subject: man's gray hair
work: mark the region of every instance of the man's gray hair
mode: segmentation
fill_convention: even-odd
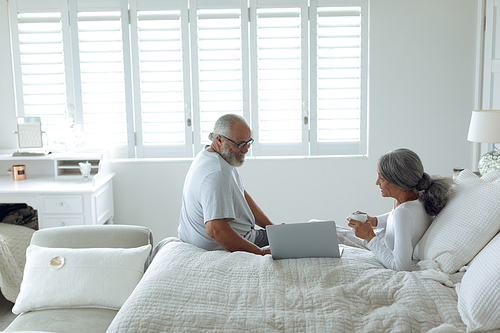
[[[216,122],[214,126],[214,130],[208,136],[210,141],[214,141],[217,136],[221,135],[228,136],[233,126],[240,123],[244,124],[248,127],[246,120],[242,117],[238,115],[234,114],[227,114],[220,117]]]
[[[425,209],[428,214],[432,216],[437,215],[446,204],[448,199],[450,186],[452,182],[451,178],[445,178],[437,176],[429,176],[424,170],[421,160],[418,155],[409,149],[401,148],[389,152],[380,157],[378,164],[378,169],[381,176],[390,183],[403,190],[412,190],[418,192],[420,201],[424,204]]]

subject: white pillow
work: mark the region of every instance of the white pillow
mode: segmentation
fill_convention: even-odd
[[[151,245],[134,248],[79,248],[75,249],[65,248],[49,248],[30,245],[26,251],[27,259],[19,295],[12,310],[16,314],[35,310],[59,308],[105,308],[119,310],[142,277],[145,263],[151,249]],[[65,263],[57,265],[56,257]]]
[[[465,170],[460,173],[452,187],[450,200],[440,213],[436,217],[415,248],[414,257],[419,260],[434,260],[445,273],[453,273],[471,261],[474,257],[495,235],[500,229],[500,173],[494,170],[480,178],[469,170]]]
[[[476,257],[463,277],[461,283],[456,285],[458,297],[458,310],[463,321],[467,326],[467,332],[482,332],[500,328],[500,266],[497,259],[500,258],[500,234],[498,234]]]

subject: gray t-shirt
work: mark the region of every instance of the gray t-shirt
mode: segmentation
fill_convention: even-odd
[[[225,218],[230,226],[240,235],[251,242],[255,242],[255,232],[251,232],[255,225],[255,219],[244,196],[244,186],[237,169],[228,163],[216,152],[207,152],[207,145],[195,158],[186,176],[184,185],[178,235],[181,240],[207,250],[224,249],[206,234],[205,223],[212,220]]]

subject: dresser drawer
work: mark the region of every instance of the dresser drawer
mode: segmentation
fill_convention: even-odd
[[[83,214],[83,196],[76,195],[74,196],[42,196],[41,201],[41,212],[44,214],[57,214],[62,213],[66,214],[68,213]]]
[[[80,225],[84,225],[84,217],[82,216],[71,216],[73,215],[65,216],[50,216],[45,215],[41,221],[41,228],[46,228],[66,226]]]

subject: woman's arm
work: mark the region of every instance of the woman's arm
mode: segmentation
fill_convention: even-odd
[[[402,208],[392,211],[392,216],[394,227],[394,249],[391,251],[384,242],[377,237],[373,238],[367,245],[369,249],[373,252],[378,260],[386,267],[395,270],[411,271],[413,262],[412,260],[413,250],[412,239],[414,232],[414,223],[412,214],[408,209]]]
[[[380,215],[376,217],[377,221],[377,224],[375,225],[371,224],[374,226],[382,228],[386,228],[387,222],[387,220],[391,212],[388,212],[388,213],[381,215]]]

